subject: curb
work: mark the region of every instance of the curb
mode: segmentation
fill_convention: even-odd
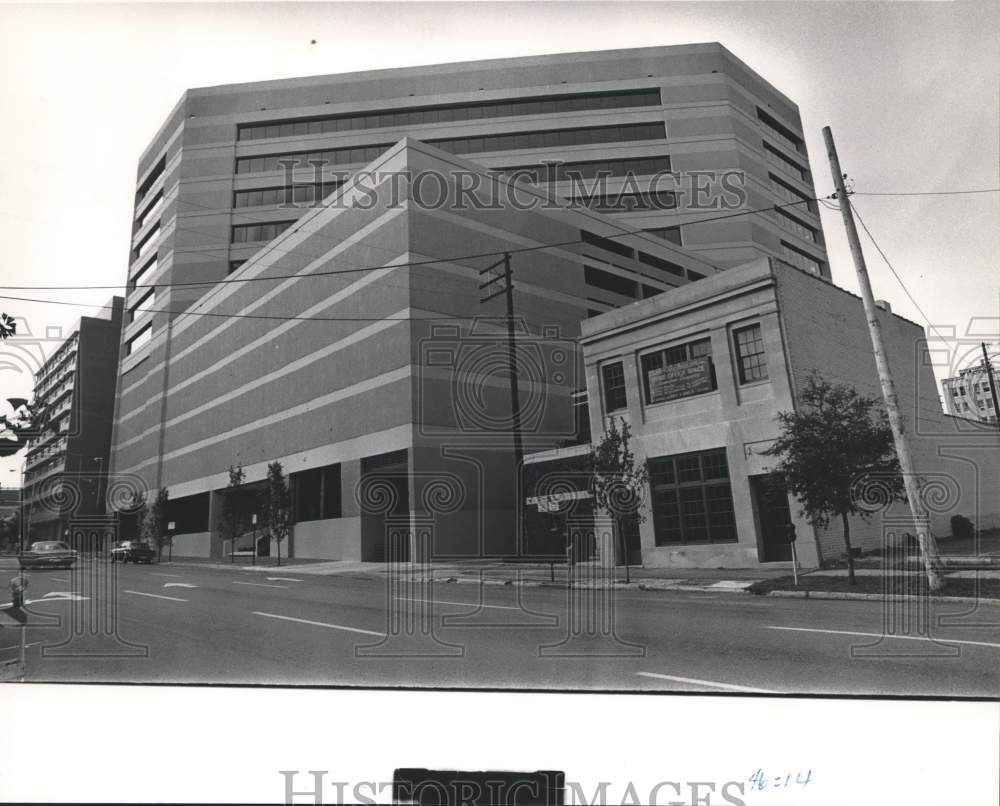
[[[473,577],[451,577],[422,578],[422,582],[438,584],[469,584],[485,586],[538,587],[560,589],[580,589],[584,590],[607,589],[609,587],[563,582],[554,582],[542,580],[486,580]],[[740,583],[741,587],[713,587],[717,581],[705,586],[678,584],[669,585],[652,583],[624,582],[615,582],[610,589],[619,590],[640,590],[648,592],[667,591],[743,594],[748,593],[748,589],[752,582]]]
[[[840,592],[830,591],[796,591],[774,590],[762,594],[767,597],[812,599],[823,600],[888,601],[927,601],[964,603],[968,604],[991,603],[1000,604],[1000,599],[987,597],[947,596],[921,596],[901,594],[895,594],[888,596],[881,594]]]

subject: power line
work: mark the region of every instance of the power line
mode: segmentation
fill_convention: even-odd
[[[852,205],[852,209],[855,216],[871,242],[900,285],[906,295],[924,318],[928,325],[941,341],[947,341],[937,329],[925,312],[907,288],[901,277],[892,264],[885,253],[879,245],[863,220],[856,205]]]
[[[851,195],[868,196],[885,196],[890,197],[913,196],[963,195],[993,193],[1000,193],[1000,188],[984,188],[982,189],[974,189],[939,191],[892,192],[860,192],[856,191]]]
[[[213,287],[217,285],[252,282],[274,281],[288,279],[303,279],[344,274],[366,272],[387,268],[408,268],[482,258],[496,258],[508,254],[522,254],[547,249],[589,243],[581,237],[564,241],[494,250],[484,252],[386,265],[365,266],[313,272],[307,274],[277,275],[241,278],[224,278],[214,281],[200,281],[138,284],[132,287],[127,284],[68,286],[24,286],[0,285],[0,289],[16,291],[101,290],[184,287]],[[684,226],[707,223],[807,204],[828,197],[810,197],[799,201],[774,204],[749,210],[742,210],[723,215],[706,217],[683,222]],[[624,230],[619,233],[599,237],[610,240],[632,235],[649,235],[644,229]],[[265,250],[264,255],[272,251],[299,252],[299,250],[278,250],[273,247]]]
[[[477,317],[452,316],[398,317],[372,316],[366,317],[349,316],[337,317],[249,314],[219,313],[184,310],[154,309],[143,309],[141,313],[163,313],[180,315],[184,314],[222,318],[254,319],[282,321],[313,321],[328,322],[351,321],[416,321],[437,320],[458,321],[471,320]],[[113,305],[100,305],[96,306],[81,302],[63,301],[0,295],[0,299],[25,302],[82,307],[93,309],[112,309]]]

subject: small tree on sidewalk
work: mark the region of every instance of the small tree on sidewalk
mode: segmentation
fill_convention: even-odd
[[[158,559],[162,558],[162,550],[169,540],[167,528],[167,509],[169,498],[169,491],[167,487],[163,487],[158,490],[157,495],[152,504],[145,511],[141,528],[144,541],[153,544],[157,549]]]
[[[244,484],[245,474],[241,465],[228,467],[229,482],[226,489],[222,492],[218,528],[224,540],[229,540],[231,558],[235,550],[235,541],[243,531],[243,515],[237,501],[237,491]]]
[[[642,507],[648,483],[648,471],[645,465],[636,466],[634,455],[630,448],[631,431],[629,423],[623,418],[618,418],[620,426],[612,415],[608,420],[608,428],[591,450],[591,488],[596,508],[603,510],[611,517],[621,548],[626,574],[626,582],[630,581],[630,568],[624,524],[633,517],[641,523],[646,519]]]
[[[267,536],[274,539],[277,547],[277,563],[280,567],[281,555],[280,551],[281,543],[289,532],[291,501],[288,485],[280,462],[276,461],[268,464],[265,492],[263,496],[264,524],[264,529]]]
[[[782,458],[773,470],[792,494],[801,502],[804,514],[814,526],[825,528],[832,518],[841,518],[848,563],[849,584],[856,584],[849,518],[855,514],[867,519],[873,513],[865,502],[873,490],[884,505],[905,498],[903,481],[887,414],[874,397],[863,395],[850,386],[832,384],[813,374],[798,395],[800,410],[778,413],[781,435],[764,454]]]

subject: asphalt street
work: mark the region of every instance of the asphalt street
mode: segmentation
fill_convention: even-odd
[[[7,592],[14,568],[0,568],[0,662],[14,659],[24,630],[27,681],[520,688],[741,693],[966,696],[1000,697],[1000,606],[959,604],[891,605],[876,601],[816,601],[721,593],[566,590],[557,588],[404,583],[362,577],[296,575],[294,567],[254,572],[168,564],[112,566],[85,562],[72,571],[30,571],[24,629],[13,616]]]

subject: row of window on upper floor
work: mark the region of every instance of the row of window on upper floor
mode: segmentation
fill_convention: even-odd
[[[341,114],[239,125],[237,137],[240,141],[311,135],[380,128],[464,121],[490,118],[655,106],[660,105],[660,90],[654,89],[510,99],[486,102],[428,106],[369,112],[361,114]]]
[[[707,393],[718,389],[718,384],[711,348],[711,338],[705,337],[677,344],[642,352],[639,356],[642,395],[646,406]],[[762,381],[768,378],[766,355],[760,324],[756,323],[731,330],[731,347],[738,380],[741,385]],[[621,411],[628,407],[624,360],[615,360],[602,364],[600,373],[605,414]]]
[[[664,123],[650,123],[612,126],[583,127],[496,135],[428,140],[430,144],[450,153],[465,154],[547,147],[666,139]],[[291,152],[236,158],[236,173],[240,174],[279,170],[286,164],[307,165],[317,163],[325,165],[343,165],[370,162],[392,145],[392,142],[374,145]]]

